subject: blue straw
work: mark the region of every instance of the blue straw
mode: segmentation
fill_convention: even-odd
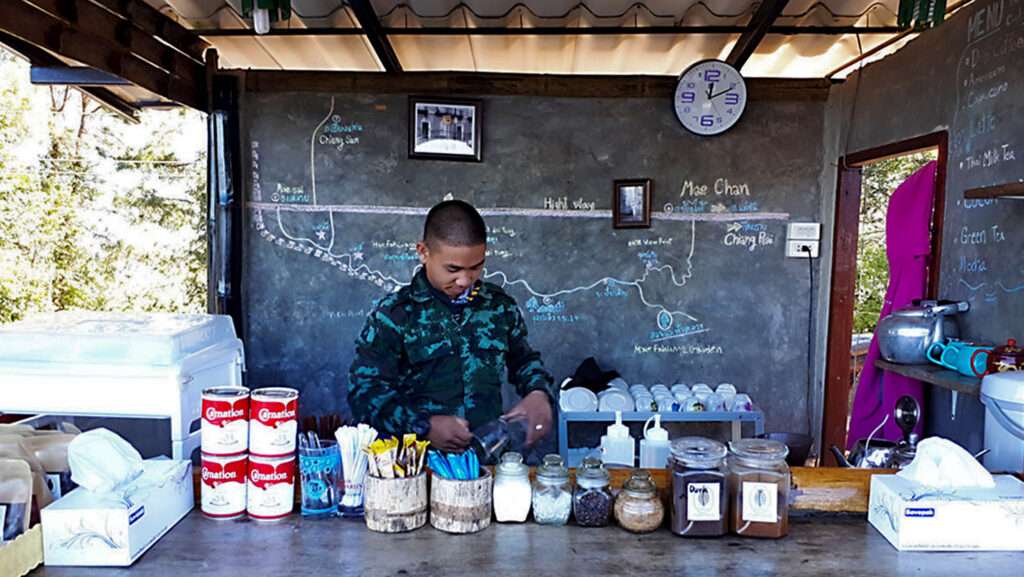
[[[448,453],[446,458],[451,469],[454,474],[454,478],[460,480],[464,480],[466,477],[461,455],[459,455]]]
[[[468,472],[469,474],[468,479],[474,480],[478,478],[479,474],[480,466],[478,457],[474,451],[471,450],[467,452],[469,464],[468,465]]]
[[[428,463],[432,471],[436,474],[444,478],[450,479],[453,478],[452,472],[448,467],[446,460],[436,451],[430,451],[428,454]]]

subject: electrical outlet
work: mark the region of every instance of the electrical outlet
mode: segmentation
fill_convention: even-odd
[[[792,222],[787,225],[787,240],[820,240],[821,230],[821,224],[814,222]]]
[[[786,256],[792,258],[818,258],[819,254],[819,241],[815,240],[788,240],[786,247]],[[811,252],[809,253],[805,251],[805,247]]]

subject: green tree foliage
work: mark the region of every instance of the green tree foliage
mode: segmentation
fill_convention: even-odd
[[[884,304],[889,277],[889,270],[885,247],[885,235],[886,213],[891,194],[904,180],[928,162],[937,158],[934,150],[910,155],[896,157],[870,164],[864,168],[862,176],[862,189],[857,260],[857,283],[855,292],[854,333],[873,332]]]
[[[28,64],[0,48],[0,323],[15,320],[33,312],[69,309],[192,312],[205,311],[206,272],[205,219],[205,164],[201,114],[185,110],[145,112],[138,125],[129,124],[73,89],[34,87],[28,83]],[[181,158],[183,142],[197,141],[190,158]]]

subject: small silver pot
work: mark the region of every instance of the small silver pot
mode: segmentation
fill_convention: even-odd
[[[879,322],[875,332],[881,356],[887,361],[900,364],[928,364],[927,351],[932,344],[959,336],[959,329],[955,314],[969,310],[968,302],[953,302],[921,301],[920,305],[903,308],[890,314]]]

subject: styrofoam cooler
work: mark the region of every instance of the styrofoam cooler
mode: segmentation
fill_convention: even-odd
[[[996,472],[1024,472],[1024,372],[1006,372],[987,375],[982,379],[981,400],[986,407],[985,426],[985,447],[991,451],[983,458],[986,469]]]
[[[172,458],[187,459],[200,444],[201,397],[203,389],[213,386],[241,385],[244,356],[242,343],[236,336],[230,316],[197,314],[77,312],[45,313],[22,321],[0,326],[0,411],[15,413],[154,418],[170,418]]]

